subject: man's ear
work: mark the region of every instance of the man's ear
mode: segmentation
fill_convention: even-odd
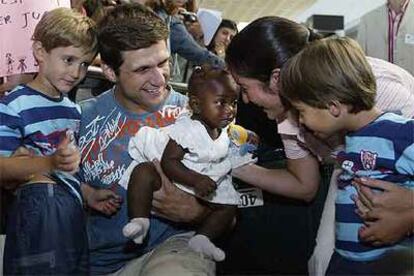
[[[117,81],[117,77],[114,70],[108,65],[103,62],[101,62],[101,68],[105,77],[110,81],[114,83],[118,82]]]
[[[194,96],[190,96],[189,101],[189,105],[194,114],[199,114],[200,112],[199,100],[198,98]]]
[[[43,62],[46,53],[47,53],[42,44],[40,41],[34,41],[32,45],[33,54],[35,59],[39,64]]]
[[[328,109],[330,114],[334,117],[337,118],[341,116],[341,115],[345,110],[343,109],[344,107],[345,106],[338,101],[331,101],[328,105]]]
[[[279,91],[279,87],[280,69],[278,68],[276,68],[272,70],[270,77],[269,84],[269,88],[272,89],[270,90],[275,92]]]

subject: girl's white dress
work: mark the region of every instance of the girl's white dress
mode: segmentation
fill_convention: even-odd
[[[172,139],[178,144],[189,151],[184,156],[182,162],[186,167],[199,173],[210,177],[217,185],[217,189],[211,194],[203,199],[210,202],[222,204],[237,205],[239,201],[239,196],[232,183],[231,169],[245,164],[255,162],[250,156],[246,156],[241,159],[236,156],[232,158],[229,150],[230,144],[230,140],[227,133],[227,128],[223,129],[219,137],[213,141],[209,135],[206,129],[199,121],[190,119],[190,113],[182,113],[177,119],[175,123],[166,127],[157,129],[149,127],[142,127],[134,137],[130,140],[128,148],[130,154],[133,160],[120,181],[120,185],[126,188],[133,169],[138,163],[150,161],[155,159],[160,160],[163,152],[169,140]],[[193,188],[176,183],[177,187],[186,192],[195,195]],[[231,160],[235,158],[238,161]]]

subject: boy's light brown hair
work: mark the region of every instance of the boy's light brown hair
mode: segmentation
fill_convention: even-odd
[[[69,8],[59,8],[46,12],[37,25],[33,35],[32,40],[41,42],[44,49],[48,52],[55,48],[72,46],[84,49],[87,53],[92,52],[97,52],[97,31],[94,22],[89,18]]]
[[[337,102],[349,106],[349,113],[356,113],[365,110],[372,109],[375,103],[376,89],[376,84],[374,75],[362,49],[357,42],[350,38],[329,37],[311,43],[295,56],[288,61],[283,68],[281,74],[281,96],[292,102],[302,102],[312,107],[326,109],[330,103]]]

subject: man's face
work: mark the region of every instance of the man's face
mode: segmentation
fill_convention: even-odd
[[[281,115],[285,113],[285,109],[281,102],[278,91],[276,88],[271,89],[268,85],[256,79],[238,76],[236,72],[231,72],[234,78],[241,88],[242,98],[245,103],[251,102],[263,108],[264,112],[266,113],[268,118],[274,120],[281,117]]]
[[[169,94],[169,92],[166,87],[170,76],[169,67],[169,53],[165,41],[160,41],[147,48],[122,52],[124,63],[120,66],[118,75],[116,77],[116,86],[115,97],[125,108],[133,112],[137,113],[154,112],[163,103]]]

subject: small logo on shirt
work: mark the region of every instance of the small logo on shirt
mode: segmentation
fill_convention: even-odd
[[[377,153],[363,150],[360,151],[360,156],[362,165],[365,170],[372,170],[375,168],[376,164],[376,160],[378,155]]]

